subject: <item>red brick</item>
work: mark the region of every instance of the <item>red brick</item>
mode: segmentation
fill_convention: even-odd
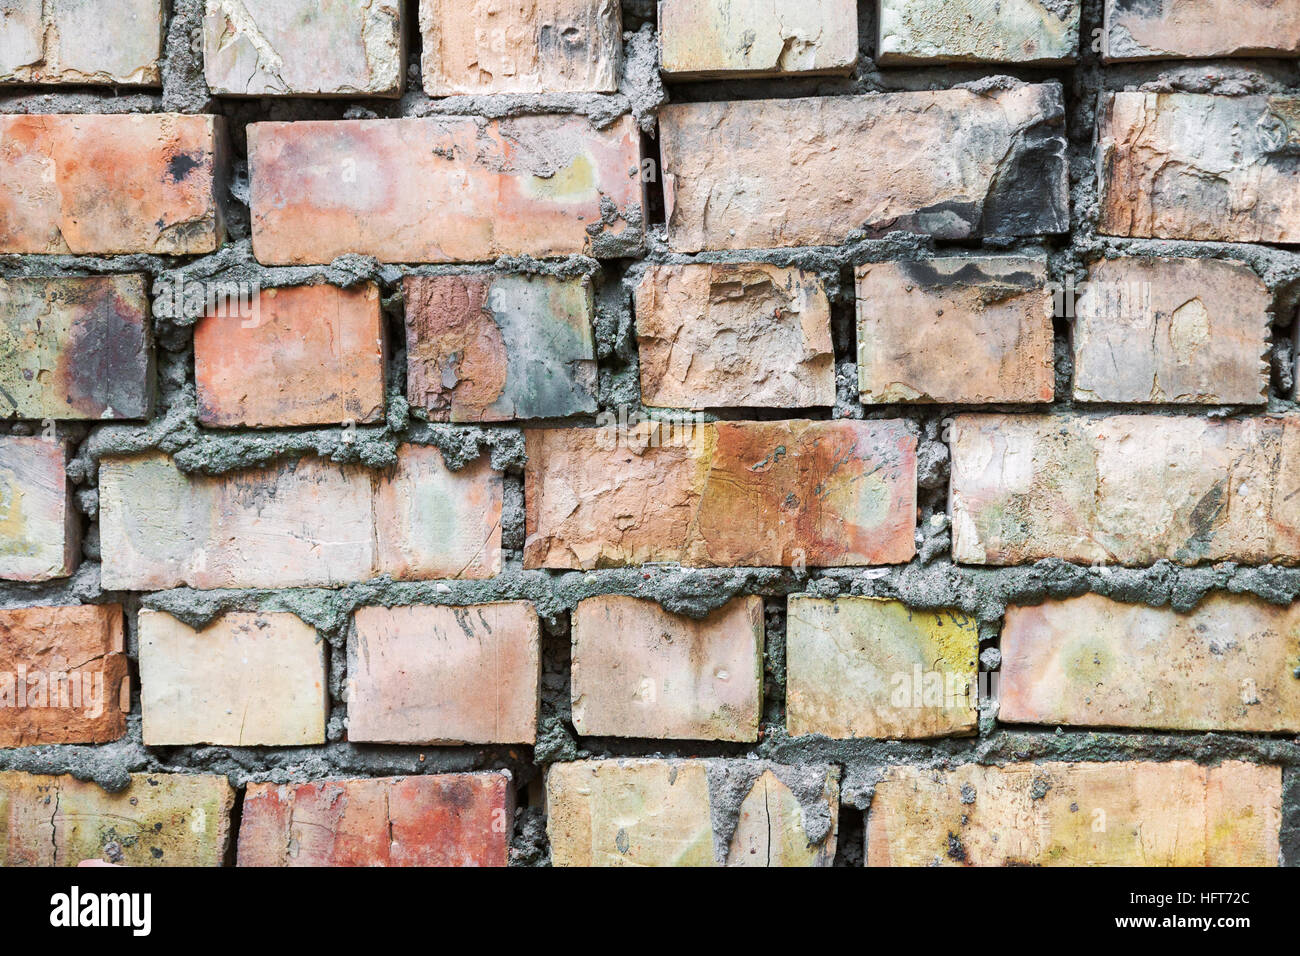
[[[1106,0],[1104,57],[1110,61],[1247,56],[1300,56],[1300,7],[1291,0],[1163,0],[1159,3],[1135,3],[1130,0]]]
[[[1278,733],[1300,733],[1300,682],[1294,675],[1297,665],[1294,635],[1300,631],[1300,605],[1279,608],[1251,595],[1214,593],[1190,613],[1123,603],[1092,594],[1032,607],[1008,607],[1001,640],[1000,720],[1010,723]]]
[[[68,451],[65,443],[36,437],[0,436],[0,580],[43,581],[71,575],[80,561],[80,520],[71,498],[71,486],[65,473]]]
[[[284,785],[257,783],[248,785],[238,842],[238,866],[250,867],[335,866],[507,866],[514,814],[513,786],[508,772],[365,779],[348,779]]]
[[[425,410],[434,421],[478,422],[561,417],[594,411],[597,374],[593,328],[594,300],[590,281],[518,274],[465,274],[406,277],[403,287],[406,303],[407,397],[413,407]]]
[[[0,115],[0,163],[7,173],[0,185],[0,253],[73,254],[118,254],[143,253],[178,255],[211,253],[224,242],[225,230],[219,199],[224,163],[224,120],[219,116],[164,114],[86,115],[82,114]]]
[[[113,276],[0,279],[0,415],[32,419],[137,419],[150,417],[153,408],[154,366],[149,301],[143,274]]]
[[[386,574],[405,581],[450,577],[485,578],[500,571],[502,477],[482,458],[453,473],[433,446],[401,445],[396,466],[387,473],[311,458],[217,476],[185,475],[164,455],[153,453],[103,460],[99,474],[104,587],[111,590],[155,590],[187,585],[199,588],[257,588],[334,586]]]
[[[673,739],[757,741],[761,713],[764,634],[763,600],[756,596],[737,598],[700,620],[666,612],[656,602],[621,596],[599,596],[580,601],[572,618],[572,712],[574,728],[582,735]]]
[[[1008,764],[1002,767],[967,764],[946,772],[899,765],[888,769],[875,789],[867,824],[867,866],[967,865],[1118,866],[1275,866],[1278,862],[1282,780],[1280,767],[1228,762],[1210,768],[1174,760],[1166,763],[1146,762]]]
[[[872,237],[899,230],[955,241],[980,236],[1023,236],[1066,231],[1069,227],[1063,105],[1059,86],[1044,83],[978,93],[963,89],[815,98],[669,104],[659,114],[669,248],[676,252],[838,244],[860,232]]]
[[[1000,402],[1051,402],[1054,390],[1052,299],[1046,285],[1046,262],[1041,257],[947,257],[921,261],[887,262],[858,265],[856,272],[859,389],[864,404],[911,402],[979,403]]]
[[[457,743],[535,743],[540,675],[540,627],[536,611],[529,601],[516,601],[464,606],[362,607],[356,612],[348,646],[348,737],[350,741],[414,744]]]
[[[430,97],[459,94],[609,92],[617,90],[622,50],[620,4],[606,0],[528,0],[511,3],[465,3],[460,0],[419,0],[424,88]]]
[[[50,776],[13,772],[0,773],[0,866],[75,866],[84,860],[99,859],[131,867],[182,866],[222,866],[229,846],[235,793],[224,775],[132,773],[126,789],[110,794],[94,783],[79,781],[70,776]]]
[[[0,747],[22,747],[49,744],[113,742],[126,732],[126,714],[130,709],[128,666],[124,650],[123,618],[121,605],[83,606],[37,606],[0,610]]]
[[[386,262],[474,262],[518,253],[541,257],[583,253],[627,255],[641,247],[642,194],[638,129],[632,117],[623,117],[604,129],[596,129],[584,117],[544,115],[485,121],[458,117],[252,124],[248,129],[253,245],[258,260],[267,264],[327,263],[346,253],[369,255]]]
[[[915,553],[916,493],[916,440],[902,421],[838,422],[783,421],[703,424],[672,429],[642,422],[622,432],[615,423],[606,428],[531,430],[527,432],[525,568],[589,568],[676,561],[691,566],[837,566],[908,562]]]
[[[1252,563],[1300,561],[1300,423],[1293,417],[1214,420],[1173,416],[968,415],[957,417],[951,425],[952,471],[950,494],[954,559],[960,563],[1007,565],[1054,557],[1070,561],[1146,566],[1164,558],[1186,565],[1226,560]]]
[[[314,425],[344,422],[371,423],[384,418],[384,370],[385,344],[379,290],[372,282],[350,290],[324,285],[269,289],[257,293],[256,306],[248,316],[229,315],[224,306],[202,318],[194,333],[195,371],[201,424],[219,427],[257,427]]]

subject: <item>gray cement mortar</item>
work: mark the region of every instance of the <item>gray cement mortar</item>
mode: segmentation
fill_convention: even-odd
[[[1101,66],[1088,41],[1101,23],[1101,0],[1084,0],[1082,60],[1075,69],[1013,69],[974,66],[879,69],[874,63],[875,3],[859,2],[860,65],[850,77],[660,83],[652,0],[625,0],[625,69],[617,94],[429,98],[420,90],[418,35],[408,55],[408,92],[398,100],[220,99],[207,91],[196,41],[203,0],[173,0],[161,92],[9,90],[0,97],[4,112],[217,112],[229,118],[235,165],[226,207],[232,239],[216,254],[192,258],[0,255],[0,276],[146,273],[157,295],[170,284],[254,283],[266,288],[307,283],[380,286],[392,352],[387,372],[389,412],[383,424],[358,427],[349,442],[341,428],[212,431],[197,425],[191,337],[199,311],[160,301],[155,311],[160,407],[151,423],[60,424],[58,430],[76,448],[69,469],[83,521],[85,561],[72,578],[40,585],[0,583],[0,606],[115,602],[163,610],[196,627],[231,609],[292,611],[314,626],[329,649],[331,709],[327,745],[306,748],[144,747],[141,741],[135,634],[127,640],[133,668],[133,708],[124,740],[99,746],[49,746],[0,751],[0,769],[73,775],[119,791],[137,771],[225,773],[233,783],[509,768],[521,790],[511,861],[518,865],[549,865],[543,810],[536,798],[541,775],[555,761],[609,756],[726,757],[733,763],[709,765],[718,852],[730,839],[747,786],[770,761],[804,806],[815,838],[830,824],[814,806],[825,766],[842,777],[839,865],[862,865],[862,819],[883,769],[895,763],[940,768],[971,762],[1245,759],[1284,767],[1283,861],[1300,866],[1300,739],[1287,736],[1018,728],[996,723],[995,702],[982,713],[978,736],[911,742],[790,737],[784,732],[784,598],[791,593],[891,596],[919,608],[958,608],[980,620],[983,667],[996,669],[1004,608],[1093,592],[1131,603],[1188,611],[1210,592],[1250,593],[1282,606],[1300,598],[1300,568],[1225,563],[1189,568],[1162,561],[1149,568],[1085,567],[1054,559],[1008,569],[955,566],[945,511],[949,454],[943,438],[945,420],[965,407],[916,405],[866,409],[857,401],[854,359],[853,266],[887,259],[1016,252],[1046,254],[1052,279],[1081,278],[1091,260],[1136,255],[1232,258],[1247,262],[1271,290],[1275,329],[1287,330],[1300,307],[1300,253],[1273,246],[1120,239],[1098,235],[1094,131],[1099,97],[1108,90],[1300,93],[1300,63],[1255,60]],[[1032,240],[941,243],[915,235],[856,236],[840,246],[677,255],[667,250],[663,224],[650,217],[645,252],[595,237],[593,256],[541,261],[518,257],[472,266],[388,265],[347,255],[326,266],[265,268],[251,256],[243,124],[266,120],[462,115],[498,118],[549,112],[583,114],[600,127],[629,112],[637,117],[655,159],[654,115],[663,102],[862,94],[965,86],[980,92],[1019,82],[1060,82],[1065,96],[1071,179],[1072,233]],[[596,284],[600,412],[640,407],[632,290],[648,262],[756,260],[814,271],[830,292],[839,388],[836,406],[810,417],[909,420],[919,438],[918,558],[905,567],[795,570],[771,568],[693,569],[659,565],[578,573],[522,569],[524,434],[519,426],[452,426],[427,423],[406,404],[402,280],[407,276],[499,269],[590,279]],[[219,474],[309,454],[380,469],[391,466],[403,441],[436,445],[455,469],[485,454],[505,474],[504,573],[488,581],[396,582],[385,577],[340,588],[123,594],[102,590],[99,573],[96,466],[103,457],[154,449],[165,451],[188,473]],[[536,747],[373,747],[346,742],[345,655],[351,613],[364,604],[464,604],[507,599],[531,600],[543,621],[542,718]],[[628,594],[656,601],[671,611],[699,618],[738,595],[763,595],[767,622],[764,717],[758,745],[578,737],[569,708],[569,615],[580,600],[603,594]],[[1073,406],[1067,324],[1057,327],[1057,413],[1242,416],[1262,413],[1246,407]],[[1267,413],[1293,411],[1290,336],[1278,333]],[[706,417],[736,419],[788,417],[785,412],[753,409]],[[37,423],[8,422],[0,433],[34,434]],[[550,424],[595,425],[593,416]]]

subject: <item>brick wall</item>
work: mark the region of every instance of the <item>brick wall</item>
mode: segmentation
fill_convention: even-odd
[[[526,3],[171,0],[18,0],[0,5],[0,820],[0,864],[501,865],[1300,864],[1300,435],[1293,338],[1300,284],[1300,0],[1002,0],[996,16],[976,0],[532,0]]]

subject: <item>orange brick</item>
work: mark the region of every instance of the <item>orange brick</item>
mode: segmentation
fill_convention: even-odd
[[[285,785],[257,783],[248,785],[238,842],[238,866],[247,867],[343,866],[507,866],[514,814],[514,794],[509,773],[485,773],[367,779],[348,779]]]
[[[202,318],[194,333],[195,368],[200,423],[215,427],[320,425],[343,422],[368,423],[382,420],[384,413],[384,334],[378,287],[368,283],[351,291],[323,285],[264,290],[257,294],[256,306],[247,317],[213,313]]]
[[[540,673],[540,625],[532,603],[517,601],[454,607],[442,606],[364,607],[357,610],[348,646],[348,737],[350,741],[416,744],[455,743],[533,743],[536,738]]]
[[[124,653],[124,629],[121,605],[59,607],[39,606],[0,610],[0,747],[21,747],[48,744],[111,742],[126,734],[126,714],[130,707],[127,657]]]
[[[43,581],[71,575],[80,561],[80,520],[72,501],[70,484],[65,473],[68,451],[66,444],[34,437],[0,436],[0,580]]]
[[[674,561],[693,566],[837,566],[908,562],[915,553],[916,493],[916,439],[901,421],[780,422],[723,422],[671,428],[645,422],[623,431],[614,423],[605,428],[531,430],[526,433],[528,459],[525,474],[526,539],[524,557],[526,568],[591,568]]]
[[[624,116],[605,129],[596,129],[584,117],[544,115],[485,121],[455,117],[253,124],[248,128],[253,244],[258,261],[268,264],[328,263],[346,253],[368,254],[386,262],[475,262],[519,253],[540,257],[573,254],[628,255],[641,248],[643,198],[640,177],[640,139],[635,120]]]
[[[622,596],[599,596],[580,601],[572,618],[572,711],[574,727],[580,735],[704,740],[757,741],[761,712],[764,627],[762,598],[755,596],[734,599],[700,621],[668,612],[652,601]]]
[[[1300,7],[1291,0],[1162,0],[1158,3],[1142,3],[1131,0],[1106,0],[1104,57],[1110,61],[1247,56],[1300,56]]]
[[[165,113],[105,115],[61,114],[35,115],[0,115],[0,164],[7,172],[0,186],[0,253],[185,255],[214,252],[224,241],[225,232],[220,203],[225,135],[222,117]]]

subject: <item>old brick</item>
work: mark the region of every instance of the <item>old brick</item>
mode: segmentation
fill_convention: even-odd
[[[419,0],[424,89],[428,95],[437,97],[458,94],[608,92],[617,90],[622,48],[620,4],[609,0],[522,0],[510,3],[465,3],[460,0]]]
[[[149,453],[102,461],[99,472],[104,588],[111,590],[156,590],[186,585],[198,588],[260,588],[333,586],[385,574],[408,580],[491,577],[500,570],[501,477],[482,458],[453,473],[446,466],[439,451],[432,446],[399,445],[397,467],[385,473],[313,458],[219,476],[184,475],[166,455]]]
[[[71,488],[65,473],[68,454],[66,443],[33,437],[0,436],[0,580],[43,581],[71,575],[78,565],[80,554],[80,520],[71,498]]]
[[[514,815],[514,793],[508,772],[360,779],[348,779],[284,785],[250,783],[244,804],[238,843],[238,865],[244,867],[339,866],[506,866]]]
[[[545,115],[486,121],[459,117],[252,124],[248,129],[253,243],[257,260],[267,264],[327,263],[346,253],[369,255],[386,262],[474,262],[515,254],[554,256],[570,254],[628,255],[641,247],[643,198],[640,174],[640,137],[635,121],[628,115],[599,130],[584,117]]]
[[[591,282],[542,276],[503,274],[467,274],[431,277],[417,276],[405,278],[407,362],[407,398],[413,407],[425,410],[434,421],[477,422],[559,417],[594,412],[597,375],[593,329],[594,304]]]
[[[540,626],[535,607],[526,600],[455,607],[427,606],[358,608],[348,643],[348,737],[350,741],[415,744],[462,743],[535,743],[538,714],[540,670]]]
[[[122,609],[120,605],[86,606],[59,607],[39,606],[0,610],[0,747],[20,747],[51,744],[111,742],[122,737],[127,729],[125,716],[130,704]]]
[[[1300,7],[1292,0],[1162,0],[1158,3],[1135,2],[1131,0],[1106,0],[1104,57],[1112,61],[1195,57],[1202,58],[1244,56],[1294,56],[1300,53]]]
[[[207,0],[203,28],[204,70],[208,86],[216,94],[256,96],[285,95],[400,96],[406,60],[400,22],[401,0],[359,3],[354,0],[262,0],[251,4],[236,0]]]
[[[819,98],[670,104],[659,112],[669,246],[676,252],[840,243],[860,231],[874,237],[897,229],[952,240],[981,236],[1023,236],[1066,231],[1069,222],[1062,95],[1058,84],[1022,85],[978,94],[965,89]]]
[[[985,0],[881,0],[877,60],[882,65],[958,62],[994,62],[1028,64],[1073,63],[1079,54],[1080,0],[1045,2],[1041,0],[1002,0],[994,5]]]
[[[1268,359],[1271,295],[1262,280],[1244,263],[1211,259],[1123,258],[1097,261],[1090,267],[1087,288],[1077,303],[1073,328],[1074,396],[1077,401],[1224,404],[1264,404],[1270,367]]]
[[[962,257],[859,265],[856,270],[859,389],[865,404],[909,402],[980,403],[995,402],[1051,402],[1054,391],[1052,296],[1047,288],[1045,259],[1016,257]]]
[[[554,866],[828,866],[834,860],[839,797],[838,769],[824,765],[784,766],[765,761],[624,759],[552,764],[547,773],[547,828]],[[713,810],[728,806],[727,794],[745,793],[735,814],[735,829],[730,839],[714,831]]]
[[[1287,152],[1300,138],[1300,96],[1247,96],[1122,92],[1108,95],[1099,117],[1099,156],[1101,187],[1100,231],[1108,235],[1241,242],[1300,242],[1300,167]]]
[[[635,289],[635,302],[642,399],[646,405],[677,408],[760,407],[800,408],[835,404],[835,374],[829,303],[821,280],[813,273],[761,263],[651,265]]]
[[[322,285],[262,290],[249,317],[232,315],[226,306],[210,312],[199,323],[194,334],[195,368],[200,423],[218,427],[299,426],[345,422],[368,423],[384,419],[384,332],[378,287],[371,282],[348,290]]]
[[[838,422],[781,421],[777,422],[725,422],[668,427],[653,423],[590,429],[551,429],[527,431],[525,567],[588,568],[666,561],[696,566],[836,566],[908,562],[915,553],[916,489],[916,440],[902,421]]]
[[[954,560],[976,564],[1015,564],[1053,557],[1072,561],[1146,565],[1165,558],[1186,565],[1226,560],[1259,563],[1274,560],[1294,564],[1300,557],[1300,424],[1294,417],[1215,420],[1177,417],[1119,416],[1110,417],[973,415],[956,417],[952,426],[951,510]]]
[[[1281,791],[1281,768],[1228,761],[1213,768],[1177,761],[1165,763],[1136,762],[1012,764],[1002,767],[967,764],[948,772],[901,766],[891,767],[874,791],[867,827],[867,866],[969,865],[1274,866],[1278,861]]]
[[[19,277],[0,280],[0,415],[31,419],[146,419],[152,414],[154,377],[151,322],[144,275],[129,275],[74,278]]]
[[[164,612],[142,609],[139,616],[139,658],[144,745],[149,746],[204,744],[231,746],[286,746],[324,743],[328,705],[325,646],[314,629],[293,614],[229,612],[198,631]]]
[[[922,738],[973,732],[976,726],[976,685],[978,646],[978,622],[956,611],[931,612],[912,609],[898,601],[850,596],[828,599],[795,594],[788,599],[786,643],[787,679],[787,729],[791,735],[819,734],[833,738]]]
[[[143,253],[177,255],[211,253],[225,240],[224,219],[217,197],[222,188],[219,171],[223,168],[224,120],[220,117],[164,113],[113,115],[52,114],[46,115],[0,115],[0,163],[7,173],[0,185],[0,253],[69,254],[110,254]]]
[[[782,76],[786,75],[848,74],[856,64],[858,52],[857,10],[855,0],[826,0],[816,3],[794,4],[773,0],[659,0],[658,15],[662,73],[675,79]]]
[[[762,598],[755,596],[734,599],[700,621],[667,612],[654,602],[623,596],[600,596],[580,601],[572,619],[572,714],[574,727],[580,735],[679,739],[757,741],[761,712],[764,627]]]
[[[229,845],[235,793],[224,775],[132,773],[127,788],[108,794],[95,783],[79,781],[70,776],[48,776],[6,771],[0,774],[0,824],[6,829],[0,841],[0,866],[74,866],[86,859],[99,859],[131,867],[160,866],[221,866]]]
[[[161,86],[160,62],[164,34],[162,0],[5,0],[0,3],[0,84],[74,84],[128,86]]]
[[[1293,638],[1300,630],[1300,606],[1278,607],[1249,595],[1211,594],[1191,614],[1118,602],[1093,594],[1037,606],[1008,608],[1001,643],[1000,720],[1011,723],[1262,732],[1300,732],[1300,682],[1293,674],[1299,664]]]

